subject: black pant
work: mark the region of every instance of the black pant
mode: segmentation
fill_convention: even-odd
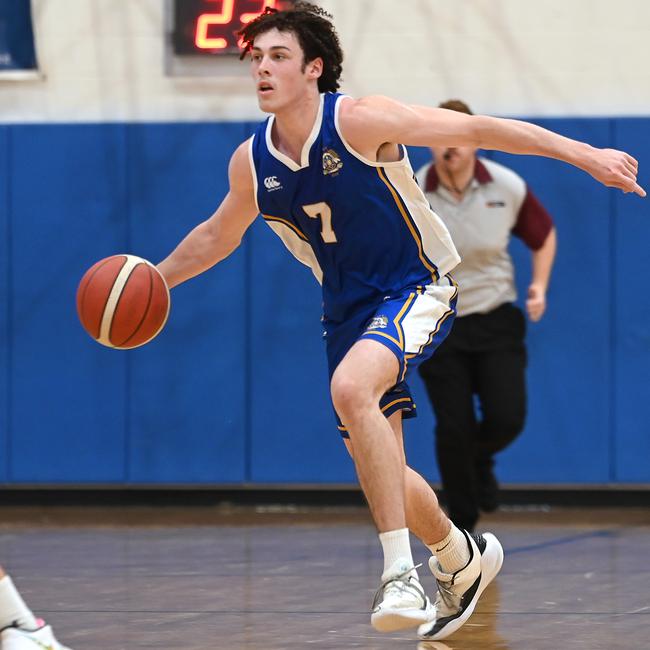
[[[494,454],[506,448],[523,430],[526,412],[525,370],[527,357],[524,340],[526,327],[525,318],[520,309],[507,303],[486,314],[474,314],[457,318],[449,335],[430,359],[420,365],[420,373],[426,385],[436,418],[436,444],[437,458],[450,517],[458,526],[472,530],[479,517],[480,489],[480,472],[491,471]]]

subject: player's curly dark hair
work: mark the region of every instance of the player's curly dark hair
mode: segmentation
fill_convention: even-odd
[[[319,57],[323,59],[323,71],[318,80],[319,92],[335,92],[339,87],[339,81],[342,71],[343,54],[338,37],[331,21],[332,16],[323,9],[308,2],[298,1],[287,9],[279,10],[267,7],[263,13],[244,27],[238,34],[242,37],[243,44],[242,59],[252,48],[256,37],[274,28],[284,32],[292,32],[296,35],[304,54],[303,68],[309,62]]]

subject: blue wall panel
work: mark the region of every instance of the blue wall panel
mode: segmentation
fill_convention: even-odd
[[[5,126],[0,126],[0,483],[6,480],[9,463],[9,439],[8,435],[9,425],[9,371],[10,353],[8,328],[9,324],[9,311],[11,307],[8,284],[10,268],[9,249],[10,232],[9,209],[9,195],[11,178],[9,172],[9,129]]]
[[[650,293],[647,288],[650,278],[650,199],[617,193],[615,199],[616,214],[613,246],[616,254],[616,285],[613,312],[615,332],[614,356],[615,372],[615,410],[613,448],[614,480],[626,482],[650,482]],[[639,183],[650,192],[650,119],[620,119],[615,124],[615,147],[629,152],[640,161]]]
[[[93,342],[82,330],[75,313],[75,291],[82,274],[97,259],[124,249],[126,232],[125,155],[124,127],[119,125],[37,126],[11,126],[11,159],[12,181],[11,200],[12,318],[11,417],[9,434],[11,438],[10,480],[17,482],[104,482],[125,480],[125,357]]]
[[[489,151],[488,156],[519,172],[554,216],[559,235],[559,249],[548,299],[548,312],[539,324],[529,324],[528,340],[529,360],[528,378],[529,412],[526,428],[519,440],[499,458],[499,474],[505,483],[560,482],[603,482],[610,479],[610,400],[611,392],[609,354],[610,335],[609,300],[611,279],[609,269],[610,257],[609,234],[612,213],[609,192],[581,171],[558,162],[542,158],[514,156]],[[430,479],[437,480],[439,474],[430,468],[435,423],[426,395],[418,381],[413,383],[418,402],[419,418],[405,427],[407,453],[412,465]],[[538,123],[557,132],[601,146],[611,145],[609,120],[545,120]],[[530,274],[530,252],[515,240],[512,251],[517,271],[519,303],[523,307]],[[417,148],[409,153],[415,169],[429,157],[427,151]],[[575,289],[594,285],[594,269],[598,269],[598,289],[593,293]]]
[[[338,432],[329,396],[327,365],[320,318],[322,313],[320,287],[309,269],[298,262],[290,255],[276,235],[259,218],[250,231],[251,259],[251,325],[250,344],[251,381],[250,394],[251,424],[251,481],[259,482],[355,482],[354,468]]]
[[[247,346],[245,321],[246,295],[245,251],[241,248],[212,270],[172,291],[172,310],[168,324],[157,340],[146,346],[128,353],[129,373],[128,479],[133,482],[216,483],[245,480],[246,426],[245,375]],[[165,124],[161,125],[134,125],[129,127],[130,250],[157,262],[168,254],[188,231],[211,214],[227,192],[227,166],[232,153],[245,136],[243,125]]]
[[[560,482],[573,483],[604,482],[610,479],[610,412],[612,387],[610,369],[610,314],[609,305],[612,279],[610,258],[611,192],[580,170],[559,162],[535,157],[509,156],[500,153],[494,157],[520,173],[554,217],[558,234],[558,253],[547,298],[547,312],[540,324],[529,324],[528,340],[529,362],[529,414],[525,431],[516,443],[500,457],[500,472],[505,482]],[[600,147],[610,145],[610,124],[608,120],[539,120],[540,125]],[[517,269],[527,271],[530,267],[530,256],[523,246],[515,246],[513,252]],[[530,273],[521,271],[517,277],[520,300],[523,306]]]
[[[0,418],[0,481],[15,483],[209,484],[214,483],[356,482],[354,468],[338,435],[329,399],[326,362],[320,323],[320,290],[309,270],[294,260],[266,225],[256,221],[239,251],[215,269],[173,290],[170,322],[153,343],[130,352],[108,350],[93,342],[79,326],[74,309],[75,287],[86,268],[103,256],[126,250],[158,262],[190,228],[210,214],[226,192],[226,167],[232,150],[249,133],[249,124],[209,124],[109,125],[0,125]],[[537,158],[493,155],[522,174],[556,218],[560,247],[544,321],[528,326],[530,411],[525,434],[499,459],[499,473],[506,483],[574,483],[650,481],[650,446],[647,430],[650,377],[648,370],[650,297],[645,289],[649,273],[647,249],[650,218],[646,202],[603,188],[585,174],[561,163]],[[413,385],[420,417],[405,424],[407,454],[412,465],[430,479],[437,480],[432,435],[434,420],[423,388],[417,379]],[[545,120],[541,124],[599,146],[612,145],[613,122],[606,120]],[[650,152],[650,120],[623,120],[615,122],[618,145],[634,153],[643,165]],[[513,248],[522,300],[529,277],[529,253],[517,243]],[[429,158],[425,148],[410,151],[415,169]]]

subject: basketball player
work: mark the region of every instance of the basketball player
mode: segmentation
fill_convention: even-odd
[[[357,100],[337,94],[343,53],[328,14],[313,5],[299,1],[292,10],[269,10],[243,28],[244,54],[248,54],[260,109],[272,115],[232,156],[229,169],[230,191],[213,215],[193,230],[158,267],[171,288],[209,269],[235,250],[259,212],[296,258],[310,267],[322,285],[325,333],[331,380],[331,396],[345,440],[378,531],[384,554],[384,568],[370,620],[378,631],[391,631],[418,625],[421,638],[437,640],[448,637],[469,618],[481,593],[502,567],[503,550],[492,534],[472,535],[450,524],[427,482],[405,464],[402,436],[402,417],[413,417],[415,409],[406,380],[442,340],[452,324],[457,290],[448,272],[460,261],[447,230],[430,208],[414,179],[404,144],[427,146],[473,146],[556,158],[579,166],[604,184],[645,195],[636,182],[637,162],[625,153],[593,148],[526,123],[403,104],[387,97],[370,97]],[[409,529],[431,549],[430,567],[438,582],[437,606],[432,607],[420,584],[410,548]]]
[[[0,565],[0,647],[4,650],[37,650],[41,648],[48,650],[69,650],[57,641],[50,626],[40,619],[36,619],[21,597],[10,578]]]

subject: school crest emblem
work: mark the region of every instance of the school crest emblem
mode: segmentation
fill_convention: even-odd
[[[370,322],[366,328],[367,331],[372,330],[381,329],[385,329],[388,324],[388,319],[385,315],[381,315],[373,318]]]
[[[333,174],[338,172],[342,168],[343,164],[338,154],[332,149],[329,148],[324,150],[322,157],[323,173],[325,175]]]

